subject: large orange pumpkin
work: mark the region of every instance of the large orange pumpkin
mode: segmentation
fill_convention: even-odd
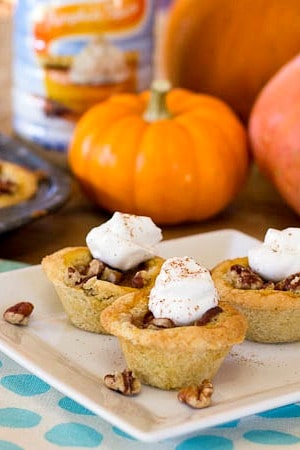
[[[119,211],[152,217],[155,222],[163,224],[174,224],[189,221],[199,221],[217,214],[231,202],[240,189],[246,177],[249,162],[245,130],[230,108],[218,99],[180,89],[168,90],[167,83],[156,84],[149,99],[149,93],[116,95],[94,107],[84,114],[75,129],[68,153],[70,166],[89,196],[100,206],[110,211]]]
[[[257,95],[264,85],[279,68],[299,52],[300,32],[300,0],[175,0],[170,13],[169,25],[165,33],[164,55],[165,67],[166,72],[173,85],[217,96],[227,102],[246,122],[252,106]]]
[[[285,200],[296,213],[300,215],[300,55],[282,67],[263,89],[257,99],[250,116],[249,127],[249,133],[253,154],[256,162],[260,169],[274,185]]]

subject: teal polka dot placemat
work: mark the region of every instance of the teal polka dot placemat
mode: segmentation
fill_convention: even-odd
[[[0,450],[45,450],[70,449],[85,450],[89,449],[112,450],[167,450],[273,450],[300,449],[300,403],[290,405],[265,412],[204,430],[192,436],[172,439],[156,443],[145,443],[138,441],[100,418],[85,408],[59,392],[0,352]],[[0,260],[0,271],[10,270],[23,267],[24,264]]]
[[[0,259],[0,272],[3,272],[16,269],[22,268],[28,266],[27,264],[19,262],[7,260],[4,260]]]

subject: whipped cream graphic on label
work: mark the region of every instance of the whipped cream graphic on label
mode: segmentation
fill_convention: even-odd
[[[166,260],[163,265],[149,296],[149,308],[155,318],[169,318],[178,326],[188,325],[201,318],[206,311],[218,305],[219,297],[210,274],[209,270],[198,264],[193,258],[187,256],[185,257],[173,257]]]
[[[80,84],[93,84],[119,82],[125,80],[129,75],[129,69],[126,62],[125,54],[115,46],[100,36],[89,42],[83,49],[83,50],[74,57],[70,72],[70,78],[72,82]]]
[[[263,243],[249,250],[248,253],[249,266],[264,279],[276,282],[281,280],[293,274],[300,272],[300,228],[294,228],[290,227],[283,230],[278,230],[271,228],[267,231]]]
[[[162,231],[153,222],[151,218],[144,216],[139,216],[115,212],[110,220],[103,224],[90,230],[86,237],[86,243],[93,257],[102,261],[112,267],[119,270],[126,271],[151,258],[156,255],[156,246],[162,239]]]

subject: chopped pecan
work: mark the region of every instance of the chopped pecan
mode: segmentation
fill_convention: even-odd
[[[105,375],[104,380],[104,384],[110,389],[118,392],[124,395],[128,396],[135,395],[139,393],[141,389],[141,384],[139,380],[134,376],[131,370],[126,369],[122,372],[116,372],[112,374]]]
[[[120,283],[123,276],[122,272],[119,271],[111,268],[107,266],[106,265],[102,273],[101,274],[100,278],[102,281],[106,281],[110,282],[114,284],[118,284]]]
[[[155,318],[150,310],[148,310],[142,319],[136,320],[133,322],[137,327],[142,328],[152,329],[154,330],[172,328],[176,326],[172,320],[168,318]]]
[[[132,287],[140,289],[144,287],[147,283],[148,282],[150,277],[148,272],[145,270],[141,270],[137,272],[136,273],[132,279]]]
[[[105,267],[105,264],[101,261],[97,259],[92,259],[89,264],[86,271],[86,276],[89,277],[97,276],[101,276],[102,273]]]
[[[206,325],[215,317],[220,313],[223,311],[221,307],[217,306],[215,307],[214,307],[205,312],[201,318],[196,321],[195,321],[194,325],[197,326],[202,326]]]
[[[227,276],[229,280],[235,288],[240,289],[262,289],[264,285],[264,280],[257,274],[248,267],[237,264],[231,266],[230,270],[228,272]]]
[[[149,322],[153,320],[154,317],[152,312],[149,310],[147,310],[147,311],[143,318],[143,324],[146,326]]]
[[[286,278],[275,283],[271,281],[265,281],[249,267],[244,266],[236,264],[231,267],[227,274],[228,280],[232,283],[235,288],[242,289],[264,289],[273,290],[290,291],[300,295],[300,273],[293,274]]]
[[[275,288],[275,283],[271,281],[268,281],[264,283],[263,288],[264,289],[274,290]]]
[[[135,325],[141,328],[153,329],[154,330],[172,328],[176,327],[176,325],[171,319],[167,318],[155,318],[152,313],[149,309],[143,318],[144,319],[137,321],[136,319],[134,322]],[[210,322],[216,316],[223,311],[221,307],[217,306],[212,308],[205,313],[201,318],[194,322],[194,326],[203,326]]]
[[[210,406],[211,402],[211,398],[213,393],[213,385],[210,380],[204,379],[199,386],[189,386],[180,390],[177,396],[178,400],[183,403],[187,404],[193,408],[199,409],[204,408]]]
[[[286,278],[276,283],[275,284],[275,289],[278,290],[287,291],[291,291],[296,293],[300,293],[300,273],[295,273],[297,274],[293,274]]]
[[[152,320],[148,321],[146,325],[144,326],[148,329],[155,329],[153,330],[162,329],[174,328],[175,326],[174,322],[171,319],[167,318],[153,318]]]
[[[73,287],[81,287],[91,278],[96,276],[98,280],[106,281],[115,284],[119,284],[121,283],[138,289],[142,288],[148,283],[150,276],[148,272],[144,269],[144,265],[139,265],[137,271],[132,270],[125,272],[110,267],[100,260],[96,259],[92,259],[87,265],[79,265],[68,267],[65,279],[66,284]]]
[[[92,259],[87,266],[82,265],[74,267],[75,266],[68,267],[67,272],[67,281],[66,279],[67,284],[71,286],[75,286],[79,287],[93,277],[100,277],[105,267],[104,263],[96,259]]]
[[[20,302],[10,307],[4,311],[3,316],[4,320],[12,324],[17,325],[27,325],[29,320],[29,318],[34,308],[33,304],[29,302]]]
[[[16,192],[17,188],[17,183],[13,182],[13,181],[0,176],[0,194],[7,194],[12,195]]]
[[[131,321],[133,325],[139,328],[147,328],[148,323],[152,320],[154,316],[150,310],[148,310],[144,316],[145,317],[137,316],[132,316],[132,320]]]
[[[6,194],[13,195],[16,191],[18,187],[17,183],[14,181],[8,178],[3,172],[3,164],[0,164],[0,195],[2,194]]]

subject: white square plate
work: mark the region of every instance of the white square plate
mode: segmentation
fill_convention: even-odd
[[[17,327],[0,320],[0,350],[66,395],[72,398],[114,425],[136,438],[149,442],[191,433],[207,427],[227,422],[248,415],[298,401],[300,400],[300,362],[299,357],[300,343],[279,345],[259,344],[248,342],[235,346],[224,362],[214,380],[215,391],[212,404],[208,409],[194,410],[179,402],[175,392],[168,392],[149,387],[143,386],[141,394],[133,398],[125,397],[106,388],[102,383],[103,375],[126,368],[116,337],[97,335],[79,330],[70,325],[53,288],[42,272],[40,265],[0,274],[1,296],[0,304],[3,311],[9,306],[19,301],[30,301],[36,306],[28,327]],[[256,244],[257,240],[235,230],[223,230],[165,241],[160,246],[160,254],[165,257],[190,255],[209,268],[223,259],[246,255],[248,248]]]

